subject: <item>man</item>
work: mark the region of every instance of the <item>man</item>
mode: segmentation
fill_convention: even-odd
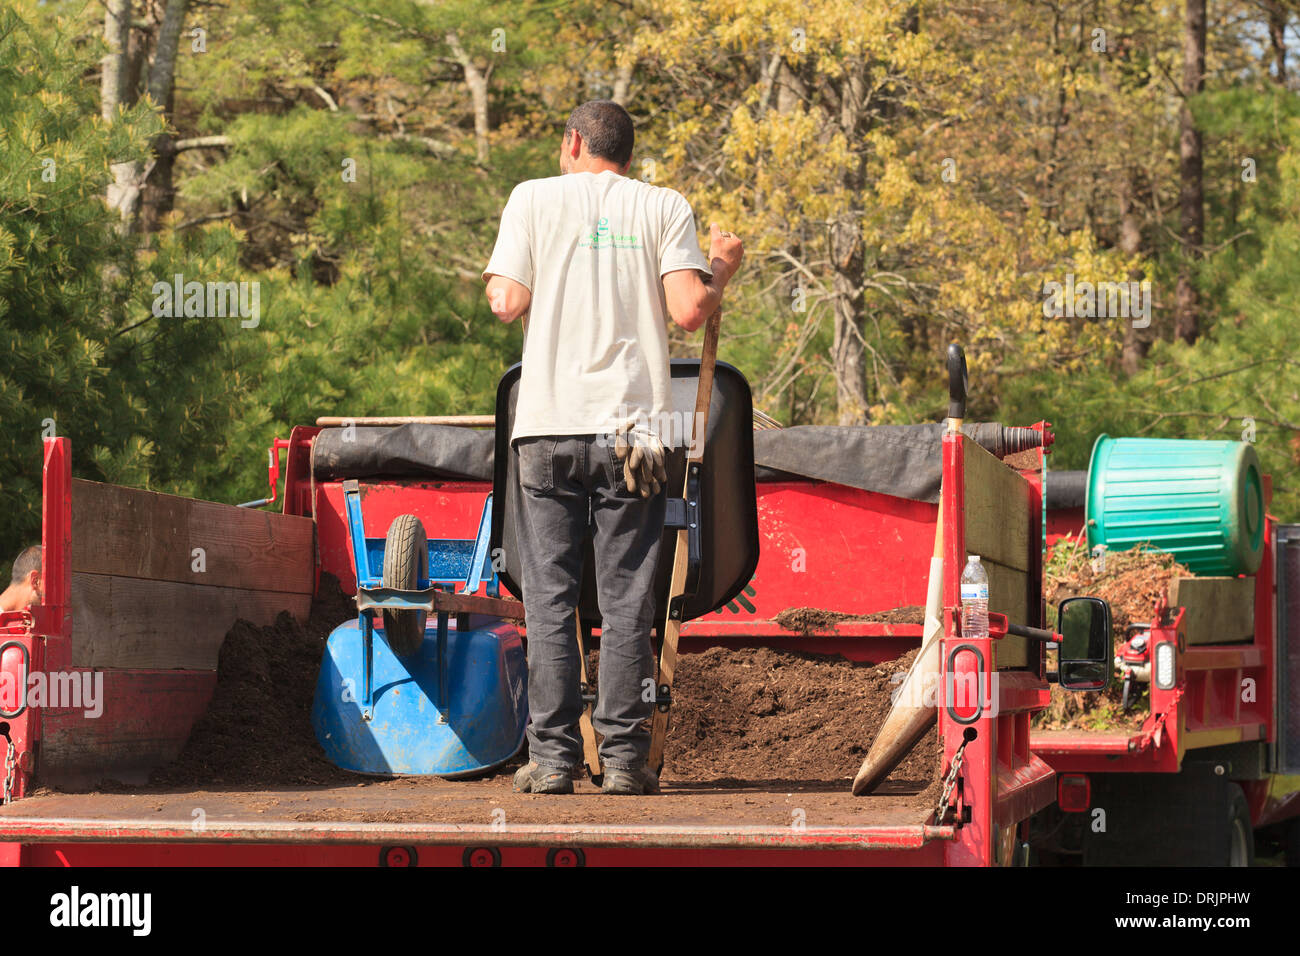
[[[41,574],[42,550],[39,545],[26,548],[18,555],[13,564],[10,584],[0,595],[0,612],[19,610],[24,610],[34,604],[38,604],[42,601]]]
[[[484,276],[493,313],[506,323],[525,315],[523,364],[511,441],[517,449],[524,524],[517,533],[528,639],[531,761],[515,775],[515,789],[536,793],[573,793],[573,771],[581,764],[579,663],[575,614],[582,575],[582,542],[591,524],[601,623],[599,698],[592,718],[601,742],[604,793],[657,793],[657,775],[646,766],[652,702],[643,700],[643,681],[655,675],[650,637],[654,611],[653,583],[665,515],[663,445],[646,424],[665,422],[672,411],[666,319],[694,332],[712,315],[743,256],[741,241],[712,225],[709,260],[699,250],[692,209],[680,193],[627,178],[635,138],[631,118],[620,105],[596,100],[575,109],[565,127],[559,161],[562,175],[518,184],[503,211],[498,239]]]

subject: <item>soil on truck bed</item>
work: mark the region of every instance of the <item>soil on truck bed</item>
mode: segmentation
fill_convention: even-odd
[[[913,649],[894,661],[876,665],[857,664],[835,656],[814,655],[763,648],[714,648],[680,658],[674,688],[674,714],[665,754],[665,778],[698,781],[785,779],[836,783],[848,789],[890,707],[890,695],[918,652]],[[942,755],[937,732],[928,734],[887,780],[883,790],[893,793],[914,791],[937,805],[936,780]]]
[[[924,621],[924,606],[905,606],[889,610],[864,614],[835,611],[811,607],[789,608],[778,613],[774,620],[781,628],[809,635],[824,631],[835,632],[837,623],[874,623],[922,625]]]
[[[84,806],[87,814],[165,814],[174,809],[222,807],[225,816],[303,822],[483,822],[484,814],[501,807],[512,821],[584,824],[672,820],[788,824],[795,808],[829,824],[850,825],[922,822],[937,803],[941,750],[936,733],[930,733],[873,797],[853,798],[849,785],[888,709],[893,675],[905,671],[916,651],[879,666],[855,664],[841,658],[760,648],[714,648],[680,658],[661,797],[628,800],[602,797],[588,780],[579,780],[575,797],[558,799],[512,793],[510,779],[523,754],[491,776],[475,780],[364,777],[333,767],[317,744],[309,715],[325,641],[334,627],[356,615],[355,603],[326,575],[308,621],[301,625],[286,613],[268,628],[239,621],[228,633],[220,653],[217,685],[207,713],[196,723],[179,759],[155,772],[146,789],[105,781]],[[65,813],[85,799],[44,790],[32,795]],[[29,813],[38,807],[24,799]]]
[[[300,625],[288,612],[281,612],[273,626],[262,627],[240,620],[227,633],[219,654],[217,686],[206,713],[197,721],[178,759],[151,775],[152,784],[184,787],[222,785],[249,786],[274,784],[314,785],[355,780],[354,776],[332,765],[317,742],[310,719],[314,691],[326,640],[334,628],[357,615],[355,601],[341,590],[335,577],[323,573],[308,621]]]

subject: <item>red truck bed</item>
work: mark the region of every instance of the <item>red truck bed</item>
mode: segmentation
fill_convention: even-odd
[[[934,808],[906,785],[888,784],[889,792],[862,799],[849,795],[847,781],[666,783],[657,797],[614,797],[600,794],[589,782],[580,781],[572,797],[541,797],[511,792],[507,775],[484,780],[448,781],[429,778],[401,778],[330,787],[254,790],[148,791],[78,794],[42,792],[0,809],[0,838],[27,844],[28,862],[87,862],[111,848],[114,862],[157,862],[178,844],[209,846],[214,862],[249,863],[268,848],[339,848],[340,854],[326,854],[319,862],[344,863],[349,851],[365,848],[364,862],[371,865],[378,847],[416,847],[422,859],[440,851],[495,848],[514,857],[536,849],[581,848],[584,853],[606,850],[796,849],[870,851],[874,863],[908,850],[897,861],[932,863],[939,861],[943,839],[953,828],[924,825]]]

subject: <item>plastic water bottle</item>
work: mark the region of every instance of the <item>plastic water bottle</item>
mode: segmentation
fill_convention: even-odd
[[[988,636],[988,577],[978,555],[970,555],[960,580],[960,587],[962,618],[962,635],[966,638],[983,638]]]

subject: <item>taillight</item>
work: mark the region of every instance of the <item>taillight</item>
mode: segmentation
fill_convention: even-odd
[[[26,709],[25,693],[29,668],[29,653],[26,646],[16,641],[8,641],[0,646],[0,717],[10,718],[17,717]]]
[[[1155,651],[1155,683],[1157,688],[1161,690],[1170,690],[1175,686],[1176,678],[1176,649],[1174,643],[1170,641],[1165,641],[1157,644]]]
[[[1090,778],[1084,774],[1063,774],[1058,776],[1058,804],[1062,811],[1072,813],[1086,812],[1089,808],[1091,803],[1091,795]]]

